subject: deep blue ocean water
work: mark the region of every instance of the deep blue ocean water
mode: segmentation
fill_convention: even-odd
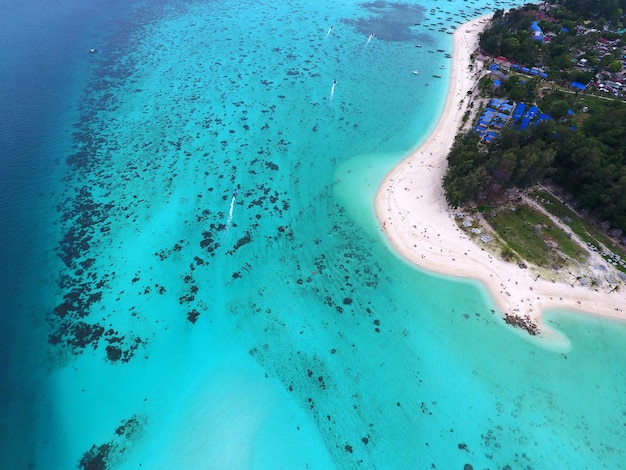
[[[381,178],[429,133],[442,107],[449,63],[440,49],[450,53],[452,28],[499,5],[482,2],[241,2],[217,1],[165,2],[43,2],[36,6],[4,5],[1,22],[0,257],[2,468],[83,468],[100,463],[110,468],[435,468],[603,468],[618,468],[623,463],[626,414],[624,325],[572,313],[552,312],[547,320],[568,338],[567,346],[534,342],[505,326],[481,286],[422,273],[396,256],[384,241],[373,214],[372,199]]]

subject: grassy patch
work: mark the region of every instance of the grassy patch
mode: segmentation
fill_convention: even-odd
[[[511,263],[518,263],[524,261],[500,239],[496,233],[486,230],[476,219],[476,212],[481,213],[481,210],[468,210],[467,213],[473,215],[468,219],[472,221],[472,225],[468,227],[464,226],[462,222],[467,218],[458,216],[455,220],[458,228],[469,236],[479,246],[483,247],[493,253],[499,253],[504,260]],[[480,238],[486,235],[489,237],[489,241],[485,242]],[[472,230],[477,228],[480,229],[481,233],[473,233]],[[491,210],[488,208],[482,207],[486,210]]]
[[[532,192],[530,195],[549,212],[565,222],[579,238],[589,245],[592,250],[599,252],[606,261],[612,264],[618,269],[626,273],[626,265],[618,260],[626,260],[626,250],[604,234],[601,230],[597,229],[593,224],[583,219],[561,202],[546,191],[540,189]],[[608,251],[603,253],[603,247]]]
[[[538,266],[550,269],[558,269],[564,267],[570,259],[580,262],[587,260],[587,252],[574,241],[561,229],[551,222],[548,217],[526,205],[522,204],[513,207],[498,210],[491,216],[487,220],[501,239],[506,243],[508,247],[527,261]]]

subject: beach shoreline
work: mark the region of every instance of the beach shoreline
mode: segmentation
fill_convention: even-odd
[[[478,49],[479,33],[486,28],[492,15],[486,15],[459,26],[455,32],[450,83],[444,109],[434,129],[424,142],[390,172],[380,185],[375,198],[375,212],[381,227],[391,244],[403,257],[425,270],[449,276],[476,279],[484,284],[503,315],[515,315],[538,325],[542,332],[546,331],[541,315],[548,309],[565,309],[626,321],[626,293],[604,288],[596,290],[580,285],[540,278],[535,272],[504,261],[483,248],[460,229],[455,220],[455,215],[447,204],[442,185],[447,163],[447,157],[470,101],[468,91],[474,89],[482,68],[478,63],[471,69],[471,54]]]

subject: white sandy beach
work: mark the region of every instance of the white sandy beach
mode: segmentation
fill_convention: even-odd
[[[392,244],[402,255],[422,268],[447,275],[475,278],[485,283],[503,313],[527,316],[541,325],[541,313],[552,308],[584,311],[590,314],[626,319],[626,291],[593,290],[587,287],[537,278],[537,274],[529,269],[521,269],[515,264],[505,262],[482,248],[457,226],[453,211],[448,208],[442,186],[447,157],[469,101],[467,92],[473,88],[477,79],[475,71],[470,71],[470,55],[478,48],[478,35],[487,25],[491,14],[460,26],[454,34],[453,66],[450,87],[444,111],[434,130],[424,143],[389,173],[379,188],[375,202],[377,216],[384,231]]]

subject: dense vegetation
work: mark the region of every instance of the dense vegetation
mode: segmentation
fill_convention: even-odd
[[[621,69],[621,48],[619,47],[607,54],[599,54],[594,46],[600,38],[609,40],[620,39],[619,46],[626,44],[617,31],[624,26],[623,12],[626,7],[626,0],[566,0],[545,11],[540,11],[537,5],[531,4],[512,10],[506,14],[501,10],[496,12],[493,25],[481,35],[480,42],[481,49],[493,56],[503,56],[511,61],[531,67],[535,66],[543,68],[553,80],[563,80],[587,83],[600,71],[616,71]],[[550,36],[550,42],[537,41],[533,37],[530,26],[536,20],[543,33]],[[574,64],[581,59],[586,59],[588,67],[581,69]],[[585,27],[585,34],[580,34],[579,27]]]
[[[598,219],[626,232],[626,103],[616,100],[595,98],[586,94],[576,93],[566,86],[561,90],[553,83],[512,73],[503,80],[502,86],[495,88],[488,77],[482,78],[478,88],[489,95],[495,93],[512,100],[537,104],[541,111],[551,115],[554,120],[532,125],[525,131],[508,124],[490,145],[480,144],[478,135],[471,132],[458,135],[448,158],[448,169],[444,179],[444,187],[448,201],[454,207],[471,204],[488,205],[507,200],[513,189],[523,189],[548,179],[561,186],[573,197],[579,207],[586,209]],[[622,47],[597,54],[599,37],[625,45],[624,36],[610,31],[623,27],[626,0],[566,0],[559,2],[553,1],[541,8],[536,5],[528,5],[506,13],[497,11],[493,23],[481,36],[481,49],[494,56],[503,55],[512,61],[530,66],[541,66],[554,77],[586,83],[598,73],[612,68]],[[550,34],[551,42],[535,41],[529,27],[536,20],[545,34]],[[589,67],[577,67],[575,61],[586,57]]]
[[[575,131],[571,129],[572,122],[547,122],[536,125],[522,132],[512,127],[506,127],[490,147],[479,146],[477,136],[471,132],[459,135],[448,157],[448,170],[444,179],[444,187],[448,201],[454,207],[471,203],[481,204],[494,203],[503,200],[508,190],[516,188],[524,189],[549,177],[568,191],[582,208],[586,208],[599,219],[610,221],[612,225],[626,231],[626,105],[619,102],[602,102],[593,99],[594,105],[588,107],[588,112],[577,116],[575,120],[579,125]],[[561,106],[558,99],[552,101],[552,106]]]
[[[626,0],[567,0],[560,2],[563,6],[561,9],[563,15],[572,14],[582,17],[586,17],[594,14],[594,18],[601,19],[605,18],[611,21],[618,21],[621,17],[626,9]],[[547,2],[553,4],[559,4],[557,0]]]

